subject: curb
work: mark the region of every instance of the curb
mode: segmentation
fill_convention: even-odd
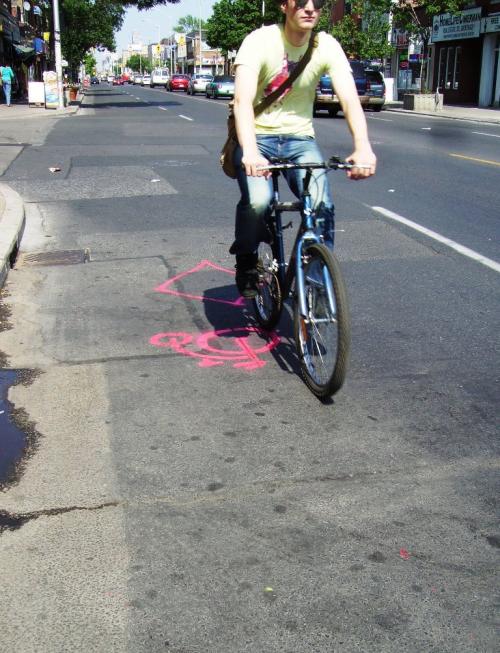
[[[9,271],[13,265],[18,252],[25,225],[25,212],[23,200],[18,193],[5,183],[0,183],[0,193],[3,197],[5,201],[4,211],[0,216],[0,289],[2,288],[6,280]]]
[[[495,125],[500,125],[500,117],[498,120],[479,117],[472,117],[460,115],[451,115],[445,111],[443,112],[424,112],[402,109],[402,108],[387,106],[384,107],[384,111],[386,111],[407,114],[417,116],[423,116],[437,118],[443,118],[453,120],[458,120]]]

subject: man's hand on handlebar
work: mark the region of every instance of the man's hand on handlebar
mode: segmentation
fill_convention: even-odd
[[[271,170],[262,169],[269,165],[269,161],[257,151],[248,154],[244,152],[242,159],[242,164],[245,169],[247,176],[253,176],[269,178],[272,174]]]
[[[354,152],[345,160],[354,166],[346,173],[349,178],[356,180],[367,178],[375,174],[376,168],[376,157],[369,145],[368,146],[356,148]],[[356,167],[356,164],[363,165],[363,168]]]

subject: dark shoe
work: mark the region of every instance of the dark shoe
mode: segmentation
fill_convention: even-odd
[[[246,298],[251,299],[256,297],[258,293],[259,273],[257,269],[258,259],[257,254],[250,254],[236,255],[236,284],[241,295]]]

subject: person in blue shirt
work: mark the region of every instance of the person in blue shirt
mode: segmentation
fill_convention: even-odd
[[[0,66],[0,74],[2,81],[2,85],[4,92],[6,103],[7,106],[11,106],[11,95],[12,83],[15,77],[13,70],[10,66]]]

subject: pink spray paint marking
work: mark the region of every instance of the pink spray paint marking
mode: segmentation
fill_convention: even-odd
[[[400,557],[404,560],[409,560],[410,558],[410,553],[405,548],[401,548],[399,553]]]
[[[205,332],[196,337],[188,333],[182,332],[159,333],[151,337],[150,344],[157,347],[170,348],[180,354],[199,359],[198,367],[207,367],[220,366],[231,362],[234,368],[240,368],[246,370],[253,370],[265,366],[266,362],[260,359],[259,355],[270,351],[279,344],[281,338],[275,333],[268,333],[251,326]],[[265,343],[254,347],[249,344],[248,339],[253,334],[265,339]],[[233,344],[237,346],[233,349],[224,349],[219,345]]]
[[[215,264],[208,260],[202,260],[199,264],[187,271],[178,274],[164,282],[155,288],[155,291],[180,297],[202,301],[209,301],[226,304],[236,307],[244,305],[245,301],[243,297],[239,297],[234,300],[230,300],[213,298],[182,292],[172,288],[177,282],[186,277],[194,274],[208,268],[229,274],[233,276],[235,274],[233,270]]]

